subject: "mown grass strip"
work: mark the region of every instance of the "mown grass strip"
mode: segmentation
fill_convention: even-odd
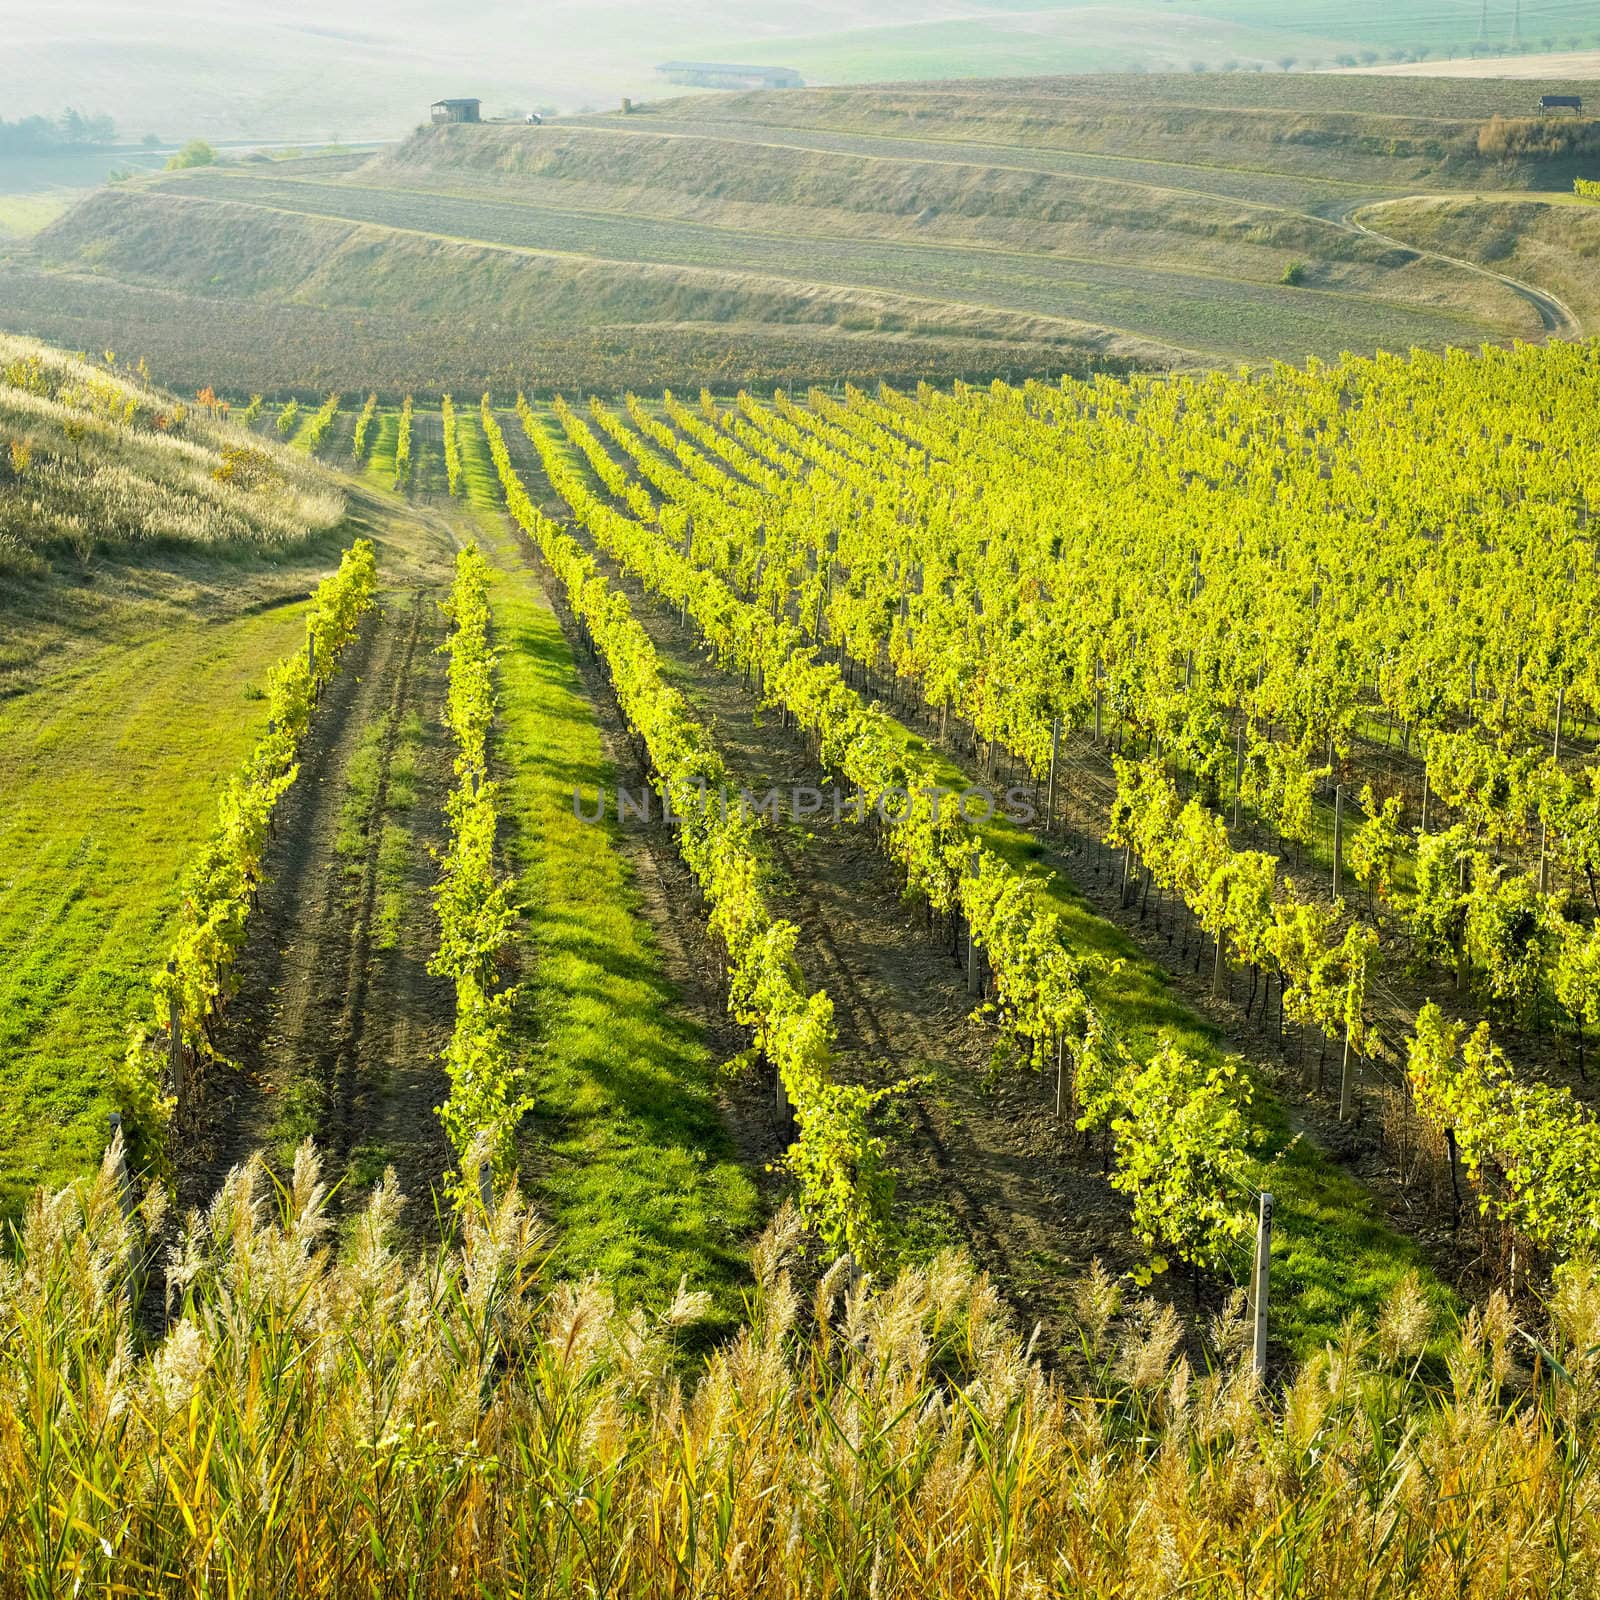
[[[214,826],[216,792],[262,736],[269,711],[260,687],[269,668],[305,639],[304,603],[253,614],[224,624],[176,629],[153,641],[122,648],[0,705],[0,1028],[0,1216],[12,1215],[36,1184],[58,1184],[93,1166],[105,1142],[110,1067],[123,1054],[127,1016],[144,1002],[149,972],[169,942],[179,905],[181,872]]]
[[[616,782],[560,624],[523,564],[522,553],[501,512],[498,484],[479,426],[464,406],[458,415],[464,481],[475,533],[496,570],[491,586],[501,698],[495,753],[508,853],[517,872],[531,962],[518,1024],[529,1051],[534,1106],[522,1140],[525,1186],[558,1231],[557,1262],[566,1273],[600,1271],[625,1302],[665,1303],[684,1276],[715,1295],[720,1328],[737,1316],[746,1242],[761,1213],[755,1185],[736,1157],[716,1099],[716,1066],[701,1030],[686,1016],[642,912],[639,892],[610,828],[582,823],[574,814],[572,791]]]

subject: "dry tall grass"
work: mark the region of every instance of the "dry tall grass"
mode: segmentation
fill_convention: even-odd
[[[28,340],[0,335],[0,566],[32,563],[55,547],[69,547],[85,560],[98,548],[158,544],[285,546],[334,526],[344,514],[344,501],[332,478],[304,456],[251,437],[238,427],[152,388],[136,375],[93,364]]]
[[[464,1216],[457,1243],[404,1264],[386,1242],[402,1201],[387,1183],[336,1243],[316,1156],[307,1147],[280,1196],[256,1164],[235,1172],[171,1253],[166,1330],[156,1339],[134,1325],[126,1297],[137,1232],[160,1221],[155,1199],[126,1223],[110,1158],[94,1184],[35,1199],[0,1283],[0,1594],[824,1596],[1591,1596],[1597,1587],[1595,1422],[1600,1386],[1600,1281],[1587,1270],[1571,1278],[1551,1306],[1555,1360],[1518,1375],[1523,1346],[1502,1299],[1471,1316],[1443,1382],[1423,1384],[1414,1365],[1430,1329],[1420,1295],[1398,1294],[1376,1330],[1355,1328],[1270,1396],[1248,1374],[1236,1320],[1214,1329],[1215,1370],[1190,1367],[1171,1311],[1118,1310],[1115,1286],[1097,1275],[1079,1293],[1083,1370],[1069,1379],[1044,1374],[986,1282],[953,1256],[885,1283],[852,1282],[842,1262],[804,1294],[792,1274],[798,1230],[784,1214],[756,1247],[748,1327],[686,1377],[673,1340],[701,1303],[687,1290],[663,1314],[618,1311],[601,1283],[556,1284],[543,1273],[544,1233],[513,1194],[491,1215]]]

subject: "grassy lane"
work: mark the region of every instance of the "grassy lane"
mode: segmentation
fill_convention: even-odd
[[[1356,1309],[1374,1318],[1407,1271],[1417,1271],[1435,1305],[1452,1312],[1460,1310],[1451,1291],[1431,1272],[1416,1244],[1389,1224],[1369,1189],[1340,1169],[1316,1146],[1295,1135],[1287,1108],[1257,1076],[1252,1116],[1261,1144],[1253,1182],[1274,1194],[1272,1319],[1274,1339],[1297,1358],[1306,1358],[1338,1335],[1340,1322]],[[1095,983],[1094,994],[1110,1024],[1140,1058],[1151,1052],[1163,1033],[1200,1061],[1219,1060],[1229,1052],[1224,1034],[1174,992],[1170,975],[1115,924],[1100,916],[1059,873],[1038,881],[1038,898],[1061,916],[1071,949],[1124,963],[1116,978]],[[1001,816],[978,828],[986,844],[1021,872],[1036,864],[1044,852],[1038,841]],[[938,782],[959,793],[973,780],[952,761],[897,721],[892,724],[916,759],[933,767]]]
[[[1373,1194],[1314,1145],[1296,1135],[1289,1111],[1257,1072],[1252,1118],[1261,1142],[1253,1182],[1274,1193],[1272,1336],[1292,1355],[1303,1358],[1337,1336],[1342,1320],[1354,1310],[1375,1315],[1407,1271],[1416,1270],[1437,1306],[1456,1310],[1454,1295],[1428,1268],[1418,1245],[1387,1222]],[[1034,871],[1039,899],[1061,916],[1068,945],[1077,952],[1124,963],[1115,977],[1094,983],[1094,995],[1108,1023],[1140,1058],[1150,1054],[1163,1033],[1203,1063],[1220,1060],[1229,1051],[1224,1033],[1190,1007],[1174,989],[1170,975],[1113,923],[1099,915],[1059,871],[1047,878],[1041,872],[1044,847],[1025,830],[999,816],[976,826],[985,844],[1020,872]],[[958,794],[974,780],[955,762],[884,710],[887,724],[918,767],[931,766],[937,782]],[[583,459],[567,446],[568,459],[587,473]],[[514,415],[509,415],[507,431],[521,428]],[[693,698],[693,684],[679,684]]]
[[[257,691],[269,667],[304,639],[304,606],[296,603],[206,628],[184,627],[48,680],[37,690],[0,704],[0,1028],[0,1215],[13,1213],[35,1183],[58,1184],[97,1158],[105,1140],[106,1067],[121,1051],[126,1019],[140,1003],[149,967],[159,959],[177,905],[180,874],[214,823],[214,794],[264,730],[267,704]]]
[[[396,467],[396,454],[399,436],[399,415],[397,409],[380,409],[375,417],[370,435],[365,465],[367,474],[387,489],[393,487]]]
[[[476,419],[462,407],[461,440],[474,530],[497,569],[492,599],[500,662],[497,762],[503,777],[507,848],[521,883],[525,941],[531,954],[525,1022],[533,1063],[535,1109],[526,1129],[525,1179],[536,1206],[558,1229],[558,1261],[568,1273],[601,1272],[625,1301],[665,1302],[683,1276],[716,1294],[721,1321],[737,1315],[746,1241],[760,1218],[756,1187],[735,1156],[715,1095],[716,1065],[699,1028],[686,1017],[641,909],[639,890],[609,828],[583,824],[573,815],[572,792],[614,782],[596,722],[560,626],[504,520],[495,475]]]

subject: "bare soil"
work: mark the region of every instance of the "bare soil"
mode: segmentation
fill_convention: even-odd
[[[286,1159],[285,1145],[314,1134],[332,1176],[357,1154],[355,1177],[368,1182],[390,1164],[413,1201],[413,1225],[423,1225],[428,1195],[448,1163],[448,1146],[433,1111],[446,1092],[438,1057],[453,1023],[453,998],[448,981],[428,976],[426,962],[437,941],[430,902],[435,866],[429,849],[443,843],[443,802],[452,776],[441,719],[445,667],[436,650],[445,630],[435,591],[385,594],[325,694],[305,743],[298,780],[280,804],[266,859],[266,880],[236,972],[240,983],[218,1037],[223,1054],[235,1065],[214,1074],[181,1136],[180,1200],[202,1205],[226,1171],[261,1146]],[[392,948],[377,949],[378,843],[388,805],[389,772],[407,714],[415,709],[422,724],[413,804],[404,819],[409,832],[400,933]],[[372,725],[383,726],[376,785],[362,826],[366,847],[354,856],[338,849],[352,758]]]

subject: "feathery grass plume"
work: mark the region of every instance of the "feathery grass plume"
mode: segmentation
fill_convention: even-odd
[[[288,548],[336,525],[344,516],[345,502],[333,479],[297,453],[262,439],[251,446],[256,466],[247,475],[228,468],[242,447],[234,425],[127,376],[96,367],[31,341],[0,334],[0,436],[12,440],[11,472],[0,476],[0,566],[33,564],[57,547],[69,548],[86,561],[98,550],[170,542],[209,547],[233,544]],[[19,470],[15,446],[25,453]]]
[[[172,1595],[555,1594],[752,1597],[1199,1596],[1537,1596],[1592,1593],[1600,1544],[1595,1443],[1600,1283],[1592,1266],[1566,1270],[1549,1308],[1548,1352],[1529,1376],[1508,1305],[1498,1298],[1471,1314],[1441,1383],[1411,1371],[1425,1315],[1401,1293],[1376,1332],[1358,1326],[1269,1395],[1228,1338],[1200,1374],[1178,1352],[1174,1318],[1141,1304],[1120,1315],[1103,1271],[1078,1296],[1087,1334],[1099,1326],[1117,1353],[1086,1392],[1039,1367],[987,1281],[954,1254],[880,1283],[835,1265],[807,1297],[795,1279],[800,1228],[785,1209],[753,1250],[749,1324],[690,1371],[673,1342],[703,1304],[686,1285],[666,1308],[617,1307],[599,1278],[557,1283],[547,1273],[549,1237],[511,1186],[490,1208],[464,1207],[452,1238],[405,1260],[391,1242],[401,1202],[390,1173],[342,1229],[335,1229],[318,1156],[308,1144],[280,1186],[256,1159],[230,1173],[211,1205],[186,1219],[168,1262],[168,1318],[160,1334],[130,1307],[159,1217],[159,1195],[126,1213],[115,1150],[92,1182],[32,1200],[0,1277],[0,1597],[111,1592]]]

